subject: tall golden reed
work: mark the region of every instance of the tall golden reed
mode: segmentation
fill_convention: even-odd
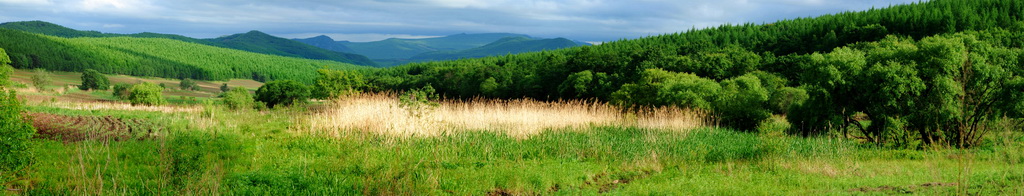
[[[654,129],[679,130],[688,130],[708,125],[705,120],[706,115],[702,112],[676,108],[657,108],[634,113],[622,113],[618,108],[602,103],[577,101],[544,102],[526,99],[504,100],[479,99],[468,101],[442,101],[438,107],[424,111],[419,115],[410,112],[399,106],[398,100],[394,95],[380,94],[368,94],[342,99],[329,104],[325,110],[313,114],[308,120],[309,130],[318,133],[337,136],[346,131],[359,131],[398,136],[434,136],[465,131],[492,131],[515,137],[523,138],[549,130],[560,129],[584,129],[594,126],[630,126]]]

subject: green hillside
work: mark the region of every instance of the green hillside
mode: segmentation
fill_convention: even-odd
[[[293,39],[293,40],[317,47],[333,51],[340,52],[351,53],[355,53],[355,51],[325,35],[318,36],[304,39]]]
[[[366,57],[361,55],[336,52],[323,49],[299,42],[269,35],[265,33],[257,31],[251,31],[247,33],[231,35],[207,40],[222,44],[229,48],[265,54],[325,60],[329,60],[360,65],[374,66],[376,64]]]
[[[151,38],[163,38],[195,43],[220,47],[226,47],[225,45],[205,40],[192,38],[179,35],[152,33],[148,32],[133,34],[125,34],[103,33],[96,31],[82,31],[69,28],[59,25],[42,21],[25,21],[21,22],[12,22],[0,23],[0,28],[18,30],[33,33],[67,38],[90,37],[128,37]]]
[[[904,145],[938,143],[955,146],[977,145],[979,123],[993,123],[1001,117],[1024,118],[1024,57],[1024,1],[1004,0],[935,0],[929,2],[760,24],[725,25],[718,27],[575,48],[477,59],[419,63],[381,70],[370,80],[383,89],[410,89],[430,85],[448,97],[474,97],[555,99],[597,99],[628,107],[653,106],[678,106],[711,111],[721,125],[750,131],[771,115],[786,115],[794,126],[793,133],[804,135],[821,135],[833,130],[859,130],[867,140],[882,145]]]
[[[479,47],[456,51],[442,51],[422,53],[411,58],[412,61],[417,61],[451,60],[463,58],[477,58],[500,55],[513,54],[528,52],[550,50],[580,46],[575,42],[564,38],[548,39],[533,39],[525,37],[507,37],[492,43]]]
[[[316,76],[316,70],[325,66],[334,69],[360,69],[362,67],[333,61],[304,59],[254,53],[162,38],[104,37],[63,38],[43,35],[8,29],[0,29],[0,48],[6,49],[16,68],[40,68],[63,71],[81,71],[85,69],[94,69],[104,73],[171,78],[189,78],[205,80],[226,80],[232,78],[243,78],[264,81],[283,79],[293,79],[310,83]]]
[[[414,62],[468,58],[476,58],[488,56],[537,51],[585,45],[589,44],[575,42],[564,39],[539,39],[520,34],[500,33],[484,33],[482,34],[459,34],[433,38],[413,39],[404,39],[394,38],[371,42],[360,42],[336,41],[326,36],[320,36],[303,39],[294,39],[297,41],[334,51],[349,51],[369,57],[382,66],[396,65]]]
[[[126,37],[149,38],[164,38],[219,47],[243,50],[258,53],[312,59],[329,60],[359,65],[375,66],[376,64],[364,56],[341,52],[335,52],[292,41],[287,39],[276,37],[257,31],[211,39],[198,39],[179,35],[152,33],[148,32],[133,34],[124,34],[102,33],[95,31],[80,31],[55,24],[41,21],[27,21],[23,22],[9,22],[0,24],[0,28],[19,30],[28,32],[67,38],[90,37]]]
[[[344,46],[351,49],[357,53],[368,57],[372,59],[402,59],[409,58],[418,54],[438,50],[432,46],[421,43],[417,43],[395,38],[371,42],[350,42],[344,41],[338,42]]]

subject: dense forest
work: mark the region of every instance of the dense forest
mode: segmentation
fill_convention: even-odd
[[[1024,42],[1024,1],[1006,0],[936,0],[929,2],[760,24],[725,25],[718,27],[568,49],[476,59],[420,63],[380,70],[367,77],[370,84],[366,90],[404,90],[430,85],[443,95],[455,98],[490,97],[494,98],[577,99],[596,99],[629,107],[670,105],[711,110],[722,125],[749,130],[772,114],[785,114],[794,125],[792,134],[819,135],[835,130],[859,129],[862,137],[881,145],[938,144],[967,147],[977,143],[987,124],[1003,118],[1020,118],[1024,107],[1024,59],[1020,58]]]
[[[107,37],[93,37],[65,38],[42,35],[7,29],[0,29],[0,48],[5,48],[12,61],[12,66],[21,69],[43,68],[49,70],[80,72],[87,69],[93,69],[103,73],[172,78],[188,78],[206,80],[225,80],[233,78],[253,79],[259,81],[266,81],[282,79],[290,79],[310,83],[316,78],[316,70],[326,67],[332,69],[346,70],[353,69],[366,69],[366,67],[325,60],[312,60],[261,54],[161,38]]]

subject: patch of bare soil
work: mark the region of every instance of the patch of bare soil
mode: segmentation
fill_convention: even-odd
[[[125,119],[108,116],[73,116],[43,113],[28,113],[27,115],[31,118],[32,124],[37,130],[36,138],[48,139],[57,141],[72,142],[87,140],[111,140],[120,141],[132,139],[144,139],[152,137],[154,132],[159,128],[150,123],[140,119]]]
[[[955,183],[931,182],[918,185],[902,186],[890,186],[886,185],[875,187],[861,187],[847,190],[850,192],[865,192],[863,193],[872,192],[894,192],[904,194],[914,193],[917,190],[924,188],[928,188],[946,186],[955,186],[959,184]]]

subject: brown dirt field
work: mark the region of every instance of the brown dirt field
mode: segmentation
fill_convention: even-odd
[[[132,139],[144,139],[152,137],[154,132],[160,129],[152,124],[140,119],[125,119],[108,116],[74,116],[40,113],[27,113],[26,115],[30,117],[33,125],[37,130],[36,138],[48,139],[57,141],[72,142],[87,140],[110,140],[120,141]]]

